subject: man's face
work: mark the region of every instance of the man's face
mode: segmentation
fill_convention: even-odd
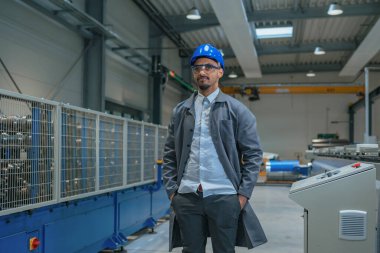
[[[213,60],[206,58],[200,58],[195,61],[195,62],[192,68],[193,77],[197,85],[197,86],[201,92],[203,91],[208,93],[206,94],[208,94],[212,93],[218,86],[219,79],[223,76],[223,70],[218,63]]]

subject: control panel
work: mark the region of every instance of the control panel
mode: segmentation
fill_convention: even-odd
[[[332,170],[326,172],[306,179],[293,183],[289,193],[292,193],[313,187],[333,181],[343,177],[349,176],[354,174],[363,172],[375,168],[373,164],[362,163],[358,162],[358,163],[351,164],[343,167]]]

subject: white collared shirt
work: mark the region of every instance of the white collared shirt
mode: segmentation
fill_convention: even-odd
[[[235,194],[237,193],[231,182],[227,176],[220,161],[210,134],[210,115],[212,106],[215,102],[215,100],[220,91],[219,88],[207,97],[206,97],[198,93],[194,103],[195,115],[195,120],[194,133],[192,141],[190,154],[178,192],[181,193],[185,193],[196,192],[200,183],[202,185],[203,193],[203,197],[220,194]]]

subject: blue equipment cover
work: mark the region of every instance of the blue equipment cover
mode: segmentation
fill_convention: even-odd
[[[297,160],[271,160],[266,163],[266,168],[267,172],[275,172],[286,171],[291,172],[293,171],[300,166],[299,161]]]

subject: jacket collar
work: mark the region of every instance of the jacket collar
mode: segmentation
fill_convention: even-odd
[[[187,99],[186,99],[183,105],[184,107],[188,108],[192,108],[193,105],[197,95],[198,95],[198,91],[196,91]],[[227,95],[222,92],[222,90],[220,90],[216,98],[215,97],[215,102],[226,102],[227,100]]]
[[[191,108],[194,103],[196,97],[198,93],[196,90],[188,99],[186,99],[183,105],[183,106],[187,108]]]
[[[229,95],[227,95],[220,90],[219,94],[218,95],[215,100],[215,102],[227,102],[228,96]]]

